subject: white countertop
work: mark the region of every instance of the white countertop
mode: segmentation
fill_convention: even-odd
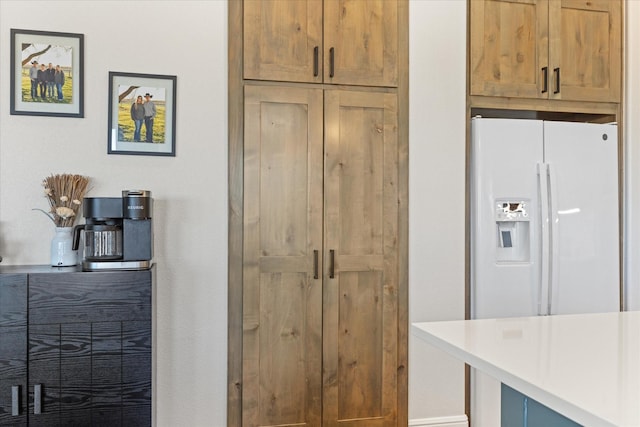
[[[412,334],[484,372],[574,421],[589,427],[610,426],[640,427],[640,311],[633,312],[572,315],[418,323],[413,324]]]

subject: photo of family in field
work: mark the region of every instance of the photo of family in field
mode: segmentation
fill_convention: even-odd
[[[22,53],[21,95],[22,102],[55,103],[68,104],[73,102],[73,47],[65,46],[30,43],[21,43]]]
[[[118,141],[163,144],[165,139],[166,96],[164,88],[144,87],[120,85],[118,89]]]
[[[49,32],[36,30],[10,29],[11,46],[10,67],[10,114],[17,115],[51,116],[84,118],[83,79],[84,34]]]

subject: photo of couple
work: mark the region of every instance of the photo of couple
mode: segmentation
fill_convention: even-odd
[[[144,96],[144,102],[142,94],[136,97],[136,102],[131,104],[131,118],[134,122],[135,127],[134,132],[134,142],[141,142],[141,131],[143,123],[145,127],[145,137],[144,142],[153,142],[153,127],[154,119],[157,113],[157,110],[155,104],[152,100],[152,96],[148,92]]]
[[[143,74],[109,71],[109,117],[108,154],[121,154],[175,156],[176,102],[176,76],[171,76],[152,74]]]
[[[119,95],[118,136],[118,141],[129,142],[158,143],[165,143],[165,92],[164,88],[158,88],[127,86],[120,86]]]

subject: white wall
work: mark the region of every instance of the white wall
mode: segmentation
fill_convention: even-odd
[[[625,168],[626,180],[625,199],[626,203],[625,210],[626,233],[625,238],[625,281],[626,285],[625,294],[625,308],[629,310],[640,310],[640,266],[638,248],[638,242],[640,242],[640,220],[638,216],[640,212],[640,171],[638,167],[640,163],[640,145],[638,141],[640,137],[640,106],[639,102],[640,86],[640,28],[638,24],[640,20],[640,2],[634,1],[627,1],[626,6],[626,88],[624,132],[626,151]]]
[[[157,388],[159,426],[222,426],[226,424],[227,190],[227,23],[227,3],[223,1],[40,1],[1,1],[0,5],[0,197],[0,253],[4,258],[3,264],[46,264],[49,260],[49,243],[53,233],[52,223],[32,208],[47,208],[40,181],[51,173],[78,173],[90,176],[92,180],[90,195],[118,197],[123,189],[141,188],[152,190],[155,200],[155,260],[157,264],[158,365]],[[83,33],[85,37],[85,119],[9,115],[9,44],[10,28]],[[177,75],[177,156],[173,158],[138,156],[107,155],[108,71]]]
[[[465,196],[466,8],[466,0],[416,0],[410,2],[410,209],[409,235],[410,322],[464,319],[465,247]],[[455,417],[452,421],[464,420],[464,364],[410,336],[409,371],[409,419],[422,421],[420,425],[433,425],[437,423],[433,418]]]

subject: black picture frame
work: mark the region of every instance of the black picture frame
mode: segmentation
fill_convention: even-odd
[[[177,77],[173,75],[143,74],[123,72],[109,72],[108,143],[108,154],[146,155],[163,156],[175,156],[176,148],[176,89]],[[148,121],[149,116],[145,106],[149,102],[155,106],[155,116],[152,122]],[[139,117],[140,107],[133,108],[141,96],[143,100],[141,108],[145,116],[141,124]],[[150,123],[150,130],[146,127]]]
[[[46,116],[84,118],[84,34],[18,29],[10,29],[10,62],[11,66],[10,79],[10,115]],[[31,70],[36,65],[36,71]]]

